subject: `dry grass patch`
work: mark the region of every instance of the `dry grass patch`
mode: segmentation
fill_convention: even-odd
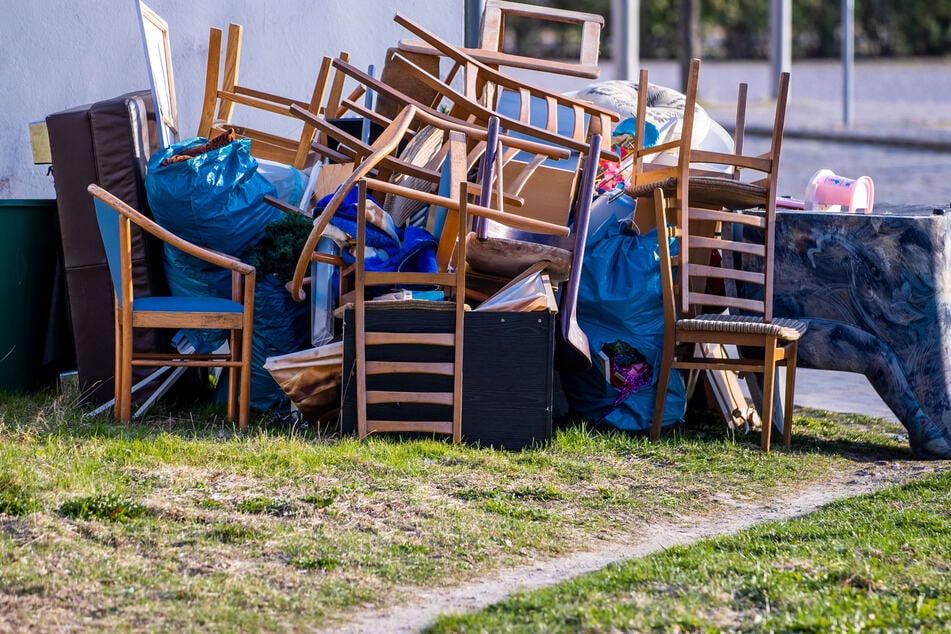
[[[797,422],[794,450],[760,454],[757,437],[732,439],[719,427],[701,428],[653,445],[642,437],[571,424],[560,427],[550,444],[518,453],[452,445],[438,439],[379,437],[365,441],[256,426],[242,435],[210,416],[160,419],[120,427],[103,418],[90,420],[58,398],[40,402],[12,399],[0,403],[0,499],[31,499],[35,506],[19,515],[0,508],[0,584],[7,597],[30,597],[6,615],[12,629],[35,628],[36,602],[51,614],[72,614],[80,628],[149,629],[207,628],[233,630],[296,629],[319,626],[367,603],[389,604],[412,592],[407,588],[461,583],[496,569],[585,548],[594,540],[625,536],[649,520],[716,513],[824,479],[864,458],[908,456],[893,428],[878,429],[878,423],[815,415]],[[120,501],[144,510],[119,522],[102,515],[61,514],[63,504],[81,499]]]

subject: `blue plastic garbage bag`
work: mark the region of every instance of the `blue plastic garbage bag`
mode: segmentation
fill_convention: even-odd
[[[633,431],[650,429],[651,424],[663,337],[664,322],[656,229],[644,235],[636,235],[622,223],[606,222],[596,232],[588,244],[585,254],[577,310],[579,323],[588,338],[592,353],[596,355],[605,345],[620,341],[637,350],[652,365],[651,382],[620,400],[621,391],[606,380],[598,363],[583,372],[562,376],[563,388],[573,411],[586,420],[609,424],[621,429]],[[678,372],[673,372],[669,384],[663,424],[669,425],[682,421],[686,408],[686,394],[683,380]]]
[[[436,251],[438,247],[438,242],[435,237],[423,228],[410,225],[403,228],[397,227],[388,214],[380,208],[381,214],[376,215],[375,222],[367,222],[366,245],[375,249],[375,255],[366,257],[365,264],[367,270],[378,271],[428,272],[437,272]],[[348,236],[356,236],[356,221],[358,210],[358,194],[356,190],[351,190],[341,203],[330,222]],[[347,265],[354,263],[354,256],[348,248],[342,248],[341,256]],[[319,201],[316,207],[319,212],[333,196],[327,196]],[[372,204],[380,205],[371,199]]]
[[[174,145],[151,157],[146,188],[152,210],[157,222],[177,234],[199,245],[239,257],[264,236],[267,223],[281,219],[283,213],[264,202],[264,196],[274,194],[276,188],[257,171],[257,162],[249,153],[249,141],[245,139],[184,161],[161,166],[163,160],[187,148],[205,143],[205,139],[197,138]],[[255,309],[252,341],[251,406],[263,410],[286,406],[288,402],[285,394],[263,367],[266,358],[301,350],[309,345],[309,304],[293,302],[276,276],[257,277],[255,289]],[[165,245],[165,271],[171,295],[231,297],[231,273]],[[225,342],[225,331],[187,329],[181,332],[198,353],[209,353]]]
[[[184,161],[161,165],[164,160],[194,146],[204,144],[207,140],[199,137],[174,144],[153,155],[150,159],[145,183],[150,207],[157,222],[179,236],[200,245],[238,257],[261,238],[266,224],[280,219],[282,212],[264,201],[264,196],[275,194],[275,188],[258,170],[257,161],[250,155],[250,139],[240,139],[217,149]]]

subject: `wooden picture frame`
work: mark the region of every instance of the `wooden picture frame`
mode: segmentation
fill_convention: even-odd
[[[168,24],[142,1],[135,0],[139,19],[157,117],[161,145],[163,148],[178,141],[179,136],[177,110],[170,45]]]

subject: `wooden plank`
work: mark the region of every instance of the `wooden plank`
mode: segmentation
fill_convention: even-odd
[[[452,376],[454,371],[454,363],[448,363],[404,362],[393,361],[368,361],[366,365],[366,371],[368,375],[400,373],[413,374],[432,374]]]
[[[453,403],[453,392],[429,392],[397,391],[369,390],[366,393],[366,403],[369,405],[388,403],[420,403],[451,406]]]

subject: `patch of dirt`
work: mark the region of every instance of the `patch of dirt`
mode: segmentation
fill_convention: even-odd
[[[599,570],[614,562],[646,556],[670,547],[692,543],[704,538],[733,534],[765,521],[784,520],[807,514],[830,502],[871,492],[951,468],[946,462],[879,461],[862,464],[850,471],[838,474],[830,481],[815,484],[763,502],[733,501],[733,509],[719,516],[681,517],[675,522],[664,522],[632,527],[629,538],[602,543],[595,549],[499,571],[477,581],[448,588],[407,588],[405,594],[414,598],[412,603],[374,608],[352,613],[350,623],[324,631],[333,634],[375,634],[383,632],[402,634],[418,632],[442,614],[476,611],[501,600],[517,591],[532,590],[556,584],[577,576]]]

